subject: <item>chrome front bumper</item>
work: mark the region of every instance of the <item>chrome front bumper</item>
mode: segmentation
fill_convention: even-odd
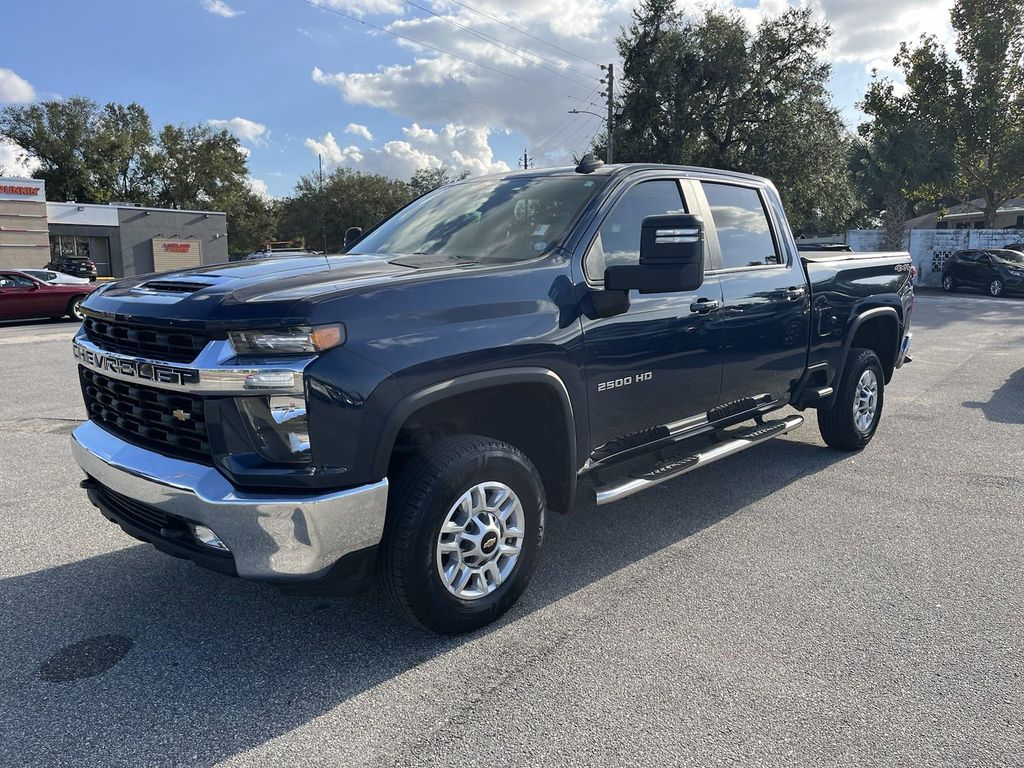
[[[387,503],[388,483],[386,478],[375,483],[324,495],[288,497],[238,492],[215,468],[168,457],[128,443],[89,421],[73,432],[72,453],[83,470],[99,484],[129,498],[167,513],[209,527],[231,551],[238,575],[250,579],[284,581],[315,579],[323,575],[345,555],[379,544],[382,535]]]

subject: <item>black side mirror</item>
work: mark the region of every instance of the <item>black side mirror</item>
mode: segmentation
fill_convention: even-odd
[[[346,250],[356,243],[360,238],[362,234],[362,227],[353,226],[346,229],[344,236],[344,247]]]
[[[605,290],[625,290],[636,289],[643,293],[695,291],[704,282],[705,255],[703,219],[691,214],[666,214],[646,217],[642,222],[639,263],[635,265],[621,265],[608,267],[605,272]]]

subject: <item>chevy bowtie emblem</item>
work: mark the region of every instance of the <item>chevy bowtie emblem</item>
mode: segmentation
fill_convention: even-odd
[[[176,420],[181,421],[187,421],[191,417],[191,413],[186,412],[181,409],[175,409],[172,413],[172,415]]]

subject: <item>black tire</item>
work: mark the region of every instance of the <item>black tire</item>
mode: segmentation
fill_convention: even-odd
[[[396,475],[389,495],[388,516],[383,537],[380,562],[383,582],[393,602],[411,621],[440,634],[460,634],[474,630],[495,620],[509,610],[526,588],[535,566],[543,538],[546,504],[542,481],[535,467],[523,453],[512,446],[491,438],[476,436],[458,436],[439,441],[411,459]],[[442,526],[454,504],[471,488],[484,482],[501,483],[513,491],[520,501],[524,523],[520,554],[508,575],[491,593],[472,599],[464,599],[450,591],[442,580],[439,564],[438,544]]]
[[[818,408],[817,415],[819,430],[826,444],[832,448],[849,451],[861,450],[871,441],[880,421],[884,403],[884,378],[881,363],[873,350],[861,348],[850,348],[847,363],[841,375],[837,394],[829,409]],[[862,377],[869,370],[873,371],[877,388],[873,415],[867,429],[859,427],[855,418],[854,407]]]
[[[951,274],[947,274],[942,276],[942,286],[943,290],[947,292],[953,292],[956,288],[956,283]]]
[[[80,310],[80,306],[86,295],[80,295],[70,299],[67,309],[66,316],[76,320],[84,320],[84,316]]]
[[[989,283],[988,291],[992,297],[1000,297],[1004,295],[1005,289],[1005,284],[1001,278],[996,277]]]

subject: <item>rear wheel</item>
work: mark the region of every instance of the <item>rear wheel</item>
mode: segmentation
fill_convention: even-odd
[[[525,589],[534,568],[543,537],[545,502],[542,481],[529,459],[518,449],[495,439],[476,436],[460,436],[442,440],[409,461],[395,477],[382,546],[381,570],[386,589],[398,608],[411,620],[438,633],[455,634],[471,631],[493,621],[510,609]]]
[[[818,410],[817,414],[819,429],[826,444],[833,448],[851,451],[862,449],[870,442],[881,418],[884,394],[884,378],[881,364],[875,352],[869,349],[853,348],[849,350],[848,362],[843,372],[836,396],[830,408]]]
[[[989,292],[991,296],[996,297],[1002,296],[1004,292],[1004,284],[1001,278],[996,277],[989,283]]]
[[[945,291],[951,292],[957,287],[953,278],[950,274],[947,274],[942,276],[942,286]]]
[[[76,296],[69,302],[66,315],[79,321],[84,320],[85,316],[81,309],[81,305],[85,297],[83,296]]]

